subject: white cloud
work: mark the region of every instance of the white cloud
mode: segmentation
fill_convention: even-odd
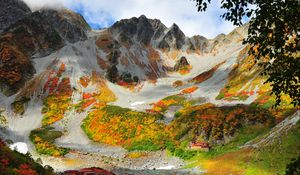
[[[179,26],[186,35],[190,36],[198,34],[210,38],[212,38],[221,33],[227,33],[233,30],[234,26],[230,23],[220,18],[222,11],[219,7],[220,0],[216,1],[213,1],[206,12],[197,12],[197,8],[195,6],[195,2],[191,0],[118,0],[41,0],[23,0],[33,9],[37,9],[45,6],[56,7],[60,7],[64,6],[73,9],[78,7],[83,8],[83,14],[87,20],[94,23],[98,23],[104,26],[108,27],[112,19],[117,20],[126,18],[137,17],[144,14],[149,18],[156,18],[161,20],[166,26],[171,26],[174,22]]]

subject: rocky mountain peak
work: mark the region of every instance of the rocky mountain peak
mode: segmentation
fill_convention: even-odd
[[[160,20],[156,19],[148,19],[145,15],[141,15],[141,16],[137,18],[135,17],[128,19],[121,20],[117,22],[109,29],[114,37],[115,36],[118,41],[122,42],[126,42],[133,43],[136,41],[148,46],[150,43],[153,47],[161,49],[171,49],[169,48],[181,49],[185,43],[186,37],[185,35],[175,23],[168,29]]]
[[[19,0],[0,0],[0,5],[1,3],[0,10],[0,33],[6,28],[10,26],[10,25],[23,18],[28,14],[32,12],[31,11],[30,9],[23,1]]]
[[[167,28],[159,21],[161,20],[153,19],[148,19],[145,15],[141,15],[141,16],[137,18],[135,17],[128,19],[124,19],[117,22],[110,28],[110,30],[115,37],[116,35],[116,39],[122,42],[131,42],[129,43],[135,42],[132,40],[136,40],[141,43],[148,46],[153,38],[158,38],[165,32],[163,31]]]
[[[178,25],[174,23],[167,31],[165,35],[160,43],[158,47],[162,49],[169,49],[171,48],[182,49],[182,48],[185,43],[186,36],[185,35],[178,26]]]
[[[87,31],[90,30],[90,27],[85,20],[80,14],[78,14],[66,9],[57,10],[47,9],[41,9],[40,12],[44,18],[48,20],[51,25],[58,31],[62,38],[66,40],[71,43],[74,43],[81,40],[86,40],[87,38]]]

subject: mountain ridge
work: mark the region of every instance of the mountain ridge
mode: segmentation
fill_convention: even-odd
[[[118,21],[109,28],[98,30],[92,30],[81,15],[65,10],[42,9],[28,14],[4,30],[0,37],[0,136],[13,142],[25,142],[33,156],[54,167],[59,171],[78,169],[92,165],[102,167],[122,174],[121,170],[125,169],[129,172],[148,170],[170,167],[181,172],[182,167],[191,163],[183,161],[193,157],[196,161],[192,164],[197,167],[210,161],[228,156],[238,157],[239,152],[242,157],[254,157],[257,150],[247,151],[242,146],[263,135],[273,127],[299,109],[289,105],[289,100],[286,96],[283,104],[277,109],[271,108],[274,100],[268,84],[263,84],[265,77],[259,75],[260,69],[252,60],[252,55],[248,55],[248,46],[241,44],[247,33],[247,25],[237,28],[228,34],[220,34],[211,40],[199,35],[187,37],[176,24],[166,27],[159,19],[149,19],[144,15]],[[246,164],[244,160],[229,159],[237,162],[229,165],[234,166],[233,170],[222,161],[219,167],[234,173],[242,173],[251,159],[247,158]],[[282,172],[287,158],[291,158],[297,155],[288,154],[283,156],[278,169]],[[193,149],[194,142],[204,146],[208,152]],[[282,145],[286,152],[288,146],[296,147],[297,141]],[[255,159],[254,166],[263,161]],[[296,133],[298,125],[291,130]],[[277,166],[266,170],[277,170]],[[203,172],[196,169],[196,175]],[[214,168],[203,166],[210,171]],[[291,138],[297,137],[293,132]],[[271,139],[262,139],[267,142]]]

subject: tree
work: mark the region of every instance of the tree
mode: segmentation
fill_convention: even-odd
[[[294,159],[287,165],[285,174],[288,175],[297,175],[297,174],[299,175],[300,173],[300,156],[297,157],[299,158]]]
[[[264,68],[262,74],[268,77],[265,83],[270,83],[272,88],[272,94],[276,94],[276,106],[280,105],[282,93],[290,96],[292,100],[292,104],[296,106],[300,104],[300,21],[300,0],[221,0],[221,8],[227,10],[221,17],[237,26],[242,25],[242,21],[245,17],[250,19],[249,23],[248,36],[245,38],[243,43],[250,45],[249,53],[255,56],[255,62]],[[205,11],[212,0],[193,0],[197,2],[198,11]]]

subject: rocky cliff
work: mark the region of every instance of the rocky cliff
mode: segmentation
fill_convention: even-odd
[[[0,3],[1,4],[0,9],[0,33],[6,28],[10,26],[12,24],[23,18],[28,14],[32,12],[31,11],[29,8],[23,1],[19,0],[1,0]]]
[[[4,25],[0,26],[4,29],[0,37],[0,86],[1,91],[8,95],[15,93],[19,88],[23,86],[25,82],[31,78],[35,71],[31,61],[32,57],[38,57],[48,55],[53,52],[56,51],[64,46],[66,42],[74,43],[75,42],[87,39],[87,33],[90,28],[83,18],[79,15],[67,10],[59,10],[43,9],[32,13],[29,8],[22,1],[3,1],[7,6],[1,12],[6,12],[0,15]]]

